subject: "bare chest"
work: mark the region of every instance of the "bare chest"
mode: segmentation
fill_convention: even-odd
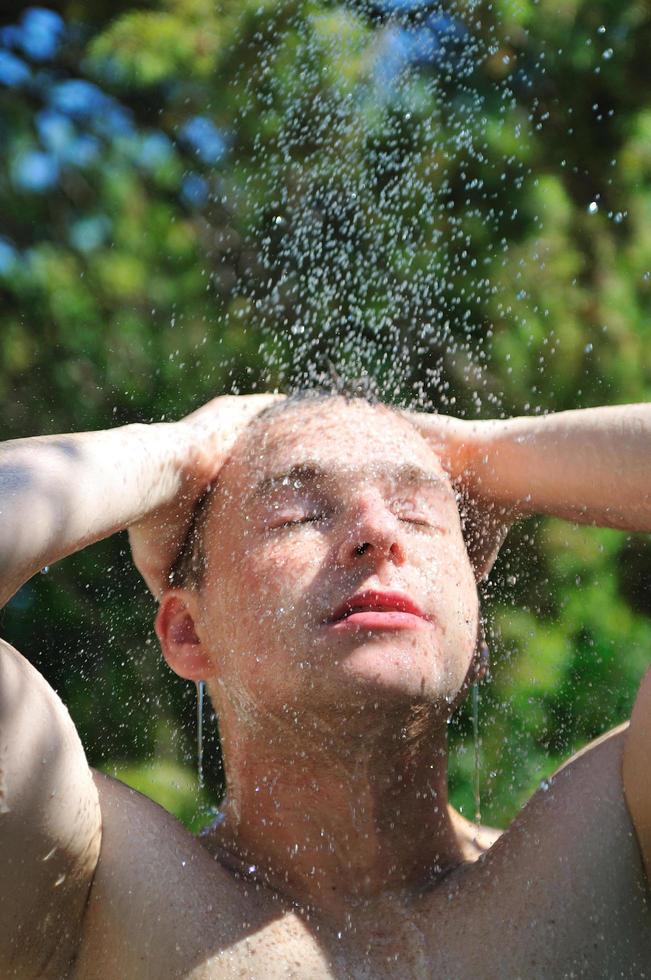
[[[388,899],[351,918],[350,928],[340,930],[297,914],[257,884],[234,879],[195,841],[166,816],[123,809],[124,832],[111,817],[109,801],[102,800],[107,829],[74,980],[227,980],[237,977],[265,980],[280,978],[375,980],[450,978],[456,980],[582,977],[590,978],[651,977],[651,914],[639,850],[621,790],[618,745],[614,740],[595,751],[591,760],[579,760],[561,772],[546,792],[538,792],[507,831],[480,860],[460,868],[430,890],[399,904]],[[143,829],[136,848],[129,845],[139,818]]]
[[[126,924],[115,920],[111,932],[102,926],[92,939],[76,980],[182,980],[227,980],[237,977],[265,980],[278,978],[376,980],[421,980],[435,978],[460,980],[571,977],[602,978],[651,976],[651,918],[642,881],[612,870],[621,853],[602,859],[603,870],[582,878],[583,868],[558,853],[543,855],[524,863],[517,853],[519,842],[516,836],[484,861],[460,870],[432,892],[405,906],[382,906],[353,920],[349,928],[341,931],[273,905],[266,897],[253,894],[249,883],[227,910],[222,889],[215,905],[196,907],[189,900],[183,914],[165,922],[165,909],[156,919]]]

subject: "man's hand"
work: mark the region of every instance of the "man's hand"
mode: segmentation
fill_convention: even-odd
[[[236,440],[251,419],[283,396],[260,394],[244,396],[219,396],[178,422],[169,424],[170,433],[179,448],[178,457],[181,470],[181,489],[174,499],[129,528],[130,541],[134,562],[155,597],[159,598],[167,585],[169,572],[187,533],[194,508],[202,492],[217,476]]]
[[[483,486],[482,475],[490,465],[491,441],[495,432],[493,422],[469,421],[438,414],[406,412],[405,416],[418,430],[438,456],[459,494],[460,500],[459,506],[466,545],[477,581],[487,576],[511,526],[519,515],[517,508],[492,498],[489,489]]]

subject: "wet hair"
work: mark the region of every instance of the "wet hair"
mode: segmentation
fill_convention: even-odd
[[[205,529],[210,505],[218,484],[217,478],[204,490],[196,504],[192,515],[191,522],[182,545],[171,567],[168,577],[168,583],[170,588],[186,588],[199,591],[203,583],[206,563],[205,540]]]
[[[183,543],[168,575],[169,587],[199,590],[203,583],[206,564],[205,531],[211,503],[218,488],[220,478],[216,477],[204,491],[195,506],[190,525]],[[273,403],[251,419],[244,431],[248,431],[266,423],[277,417],[313,404],[329,401],[343,400],[348,403],[361,402],[379,407],[390,412],[395,411],[392,407],[379,401],[372,392],[361,393],[358,388],[338,391],[315,389],[307,389],[295,391],[282,400]]]

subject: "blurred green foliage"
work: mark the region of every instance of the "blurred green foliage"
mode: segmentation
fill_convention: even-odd
[[[217,392],[310,382],[325,373],[372,376],[384,397],[471,417],[536,412],[649,399],[651,392],[651,77],[647,70],[651,17],[644,0],[507,0],[431,5],[300,0],[156,0],[146,5],[59,2],[61,37],[47,52],[21,40],[18,9],[1,43],[15,61],[0,63],[0,375],[4,438],[181,416]],[[503,824],[566,754],[627,717],[651,647],[651,547],[645,538],[531,519],[513,531],[483,596],[493,655],[493,680],[481,688],[482,817]],[[2,634],[30,657],[69,704],[93,764],[115,771],[193,824],[205,803],[178,767],[194,764],[194,694],[161,665],[151,627],[154,605],[130,564],[126,537],[118,534],[29,582],[2,613]],[[452,723],[451,786],[454,801],[471,814],[474,753],[467,710]],[[213,799],[221,787],[217,739],[212,734],[206,765]]]

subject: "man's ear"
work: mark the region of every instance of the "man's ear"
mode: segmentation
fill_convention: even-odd
[[[210,673],[211,661],[204,649],[196,629],[195,622],[198,611],[198,604],[195,594],[185,589],[170,589],[163,594],[155,621],[155,628],[165,659],[173,671],[180,676],[193,681],[205,679]]]

